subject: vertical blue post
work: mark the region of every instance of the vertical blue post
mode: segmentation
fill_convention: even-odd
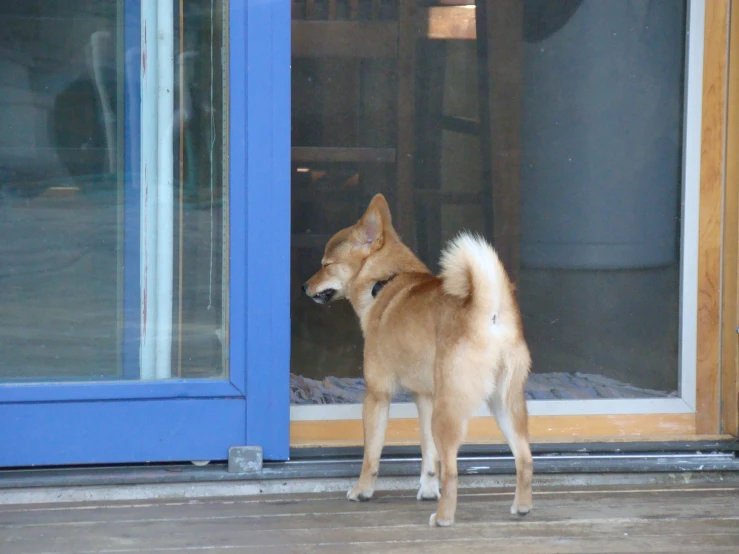
[[[232,2],[230,7],[230,187],[231,273],[230,277],[231,373],[246,370],[246,445],[263,446],[265,460],[285,460],[289,456],[290,271],[290,2],[283,0],[258,0],[245,2]]]
[[[141,97],[140,76],[140,33],[141,27],[140,0],[124,0],[124,71],[124,186],[123,305],[123,379],[138,380],[140,376],[139,350],[140,330],[140,279],[139,275],[140,253],[140,108]]]

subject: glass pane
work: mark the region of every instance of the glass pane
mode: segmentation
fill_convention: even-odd
[[[400,237],[434,273],[445,242],[464,229],[480,233],[493,243],[515,282],[526,336],[534,362],[527,388],[529,400],[667,397],[678,393],[680,255],[686,27],[686,2],[571,0],[487,2],[489,26],[476,25],[475,2],[417,2],[417,10],[398,10],[398,2],[353,2],[293,2],[293,201],[292,400],[294,404],[353,403],[363,400],[363,341],[356,316],[348,302],[337,301],[321,307],[296,289],[320,268],[324,247],[331,234],[358,221],[374,193],[386,195]],[[396,28],[399,34],[394,47],[386,47]],[[315,47],[314,33],[322,35],[321,49]],[[411,398],[403,390],[395,401]]]
[[[0,381],[160,379],[183,377],[226,378],[225,281],[226,192],[224,186],[222,9],[219,0],[182,0],[167,5],[154,0],[27,0],[0,2],[0,314]],[[161,36],[157,46],[141,56],[143,22]]]

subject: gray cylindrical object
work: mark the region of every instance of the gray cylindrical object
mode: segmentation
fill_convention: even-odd
[[[540,41],[525,45],[523,123],[522,134],[523,148],[521,218],[521,253],[523,266],[598,269],[650,267],[675,263],[677,255],[678,207],[681,177],[681,156],[683,77],[684,2],[675,0],[585,0],[562,28]]]

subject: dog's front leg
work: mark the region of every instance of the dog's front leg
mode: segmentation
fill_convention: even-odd
[[[348,492],[347,499],[355,501],[366,501],[372,498],[378,474],[380,457],[384,443],[391,397],[389,393],[376,392],[368,389],[363,406],[364,450],[363,465],[358,483]]]
[[[439,459],[432,432],[432,421],[433,401],[431,396],[415,395],[414,399],[417,407],[419,418],[419,425],[421,433],[420,439],[422,454],[422,463],[420,481],[420,485],[417,495],[417,500],[438,500],[440,495],[438,469],[439,463]]]

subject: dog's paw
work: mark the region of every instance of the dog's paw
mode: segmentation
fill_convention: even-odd
[[[420,486],[417,495],[417,500],[430,501],[434,501],[440,499],[439,481],[437,476],[432,477],[426,474],[421,477]]]
[[[531,510],[533,508],[529,505],[517,505],[515,502],[510,509],[510,513],[513,515],[526,516]]]
[[[358,486],[356,486],[348,491],[347,495],[347,499],[352,501],[359,502],[363,502],[368,501],[372,498],[374,491],[373,489],[364,489]]]
[[[453,520],[446,520],[437,518],[437,512],[431,515],[429,522],[429,526],[434,527],[449,527],[453,525]]]

